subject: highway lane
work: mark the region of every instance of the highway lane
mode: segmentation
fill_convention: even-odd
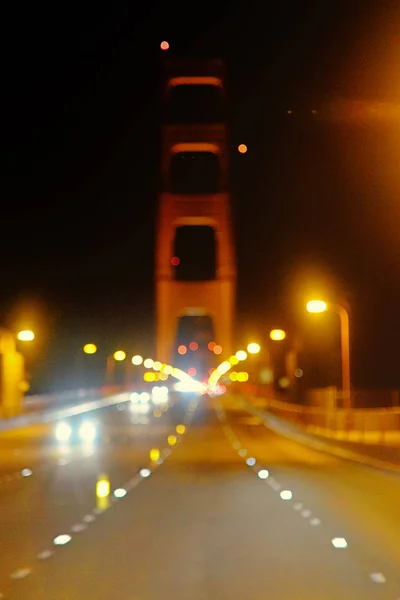
[[[209,400],[202,398],[193,423],[169,457],[148,478],[138,478],[127,495],[102,514],[81,533],[72,535],[71,541],[46,560],[30,562],[27,576],[13,583],[5,597],[18,599],[103,600],[114,598],[140,600],[166,599],[177,600],[267,600],[363,600],[367,599],[398,600],[400,596],[398,545],[400,488],[398,479],[309,450],[269,432],[258,420],[239,410],[218,410],[219,420],[211,409]],[[341,545],[347,540],[348,548],[335,548],[331,541]]]
[[[85,448],[78,446],[60,448],[53,442],[52,427],[33,428],[29,431],[17,432],[0,440],[5,455],[16,449],[22,451],[17,456],[18,464],[12,459],[15,475],[6,477],[11,464],[6,459],[2,466],[2,484],[0,488],[0,554],[1,558],[0,577],[0,594],[10,587],[10,575],[19,569],[19,564],[30,564],[44,549],[45,540],[51,540],[60,532],[70,533],[71,528],[86,526],[85,517],[90,521],[96,506],[95,487],[99,474],[108,474],[112,490],[120,487],[149,462],[149,450],[166,444],[167,437],[184,418],[187,407],[185,402],[178,401],[167,411],[158,409],[157,417],[151,409],[147,415],[128,402],[91,413],[100,423],[104,431],[104,440],[100,445]],[[25,476],[21,475],[21,468],[25,469]]]

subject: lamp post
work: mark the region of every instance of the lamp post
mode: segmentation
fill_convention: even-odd
[[[349,316],[347,311],[342,305],[327,303],[321,300],[311,300],[307,303],[306,308],[309,313],[322,313],[328,310],[332,311],[339,315],[341,330],[341,361],[342,381],[343,403],[344,408],[350,409],[352,405],[351,400],[351,388],[350,365],[350,343]]]

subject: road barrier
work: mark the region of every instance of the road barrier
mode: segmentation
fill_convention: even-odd
[[[293,423],[312,433],[333,439],[370,444],[393,444],[400,443],[400,407],[396,406],[382,408],[360,409],[327,408],[319,406],[306,406],[278,400],[265,394],[256,386],[242,386],[243,391],[252,398],[254,405],[282,419]]]

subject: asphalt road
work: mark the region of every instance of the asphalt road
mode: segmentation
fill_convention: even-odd
[[[1,530],[0,535],[1,576],[0,589],[5,598],[24,600],[124,600],[223,600],[335,600],[400,600],[400,477],[375,471],[304,448],[267,430],[257,419],[236,408],[227,397],[214,412],[210,399],[202,397],[196,411],[186,412],[190,401],[184,397],[170,411],[141,425],[126,424],[127,411],[108,410],[100,411],[107,431],[133,428],[131,439],[115,435],[103,450],[61,466],[47,454],[51,445],[45,443],[38,454],[32,476],[16,478],[0,487]],[[94,484],[100,470],[109,473],[112,490],[119,486],[127,490],[126,496],[112,502],[107,510],[95,510]],[[167,438],[179,422],[194,417],[176,446],[168,446]],[[168,453],[161,464],[149,464],[148,451],[155,446]],[[67,545],[54,546],[53,539],[62,533],[72,536]],[[43,436],[37,436],[36,448],[43,444]]]

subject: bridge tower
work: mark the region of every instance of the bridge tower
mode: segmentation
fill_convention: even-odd
[[[166,66],[164,86],[164,106],[169,107],[169,120],[163,124],[161,165],[162,173],[162,190],[159,200],[156,247],[157,358],[164,362],[171,362],[179,320],[182,316],[210,316],[213,322],[215,342],[222,346],[224,355],[231,354],[236,282],[236,266],[234,254],[228,181],[228,147],[227,126],[223,115],[225,101],[224,64],[220,61],[171,61]],[[173,263],[174,248],[178,227],[205,226],[212,228],[215,241],[215,278],[202,281],[180,281]],[[192,189],[181,189],[173,176],[173,164],[179,157],[193,159],[200,154],[209,156],[216,166],[215,186],[204,190],[201,182]],[[206,114],[205,107],[198,99],[208,90],[221,105],[212,114]],[[179,98],[197,98],[197,102],[183,102],[185,114],[174,112],[174,103]]]

